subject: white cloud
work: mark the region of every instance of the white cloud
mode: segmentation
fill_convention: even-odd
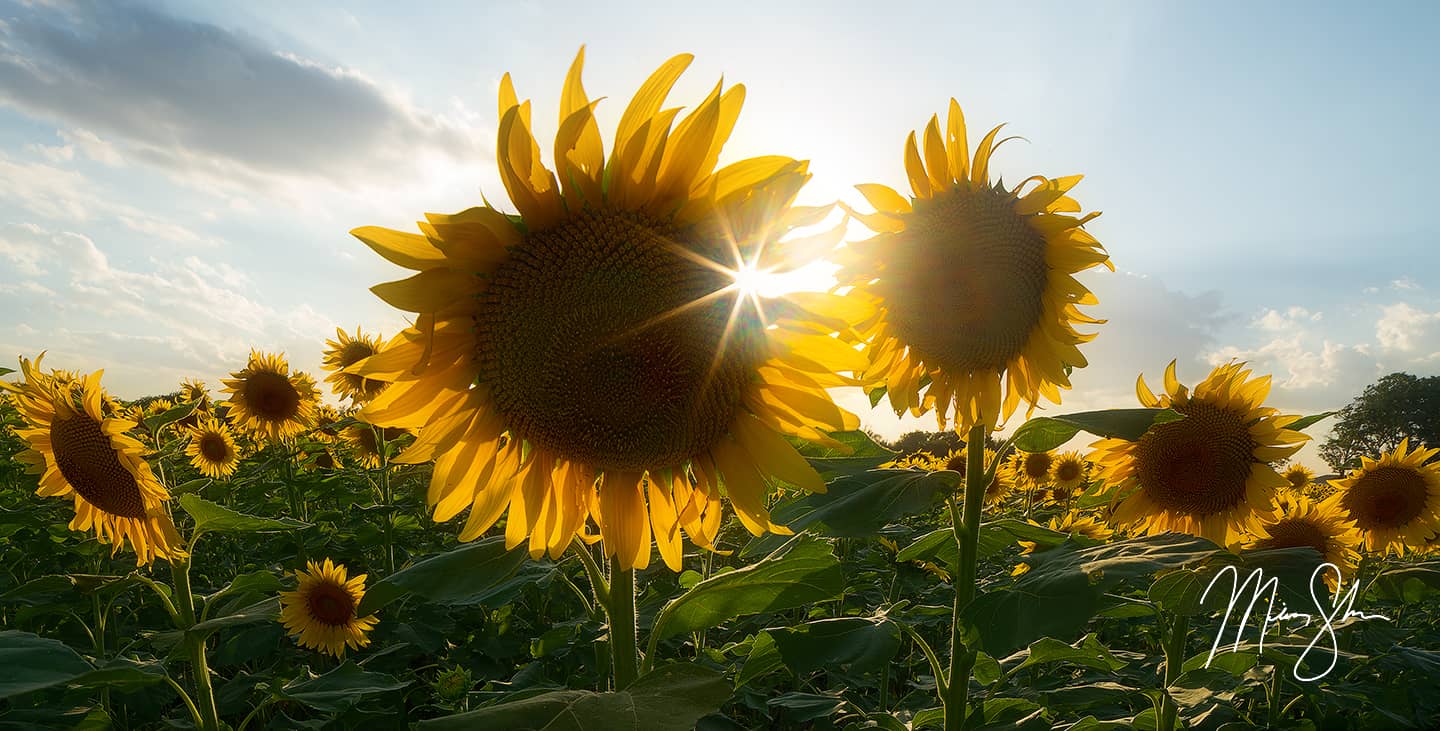
[[[1376,326],[1376,337],[1380,345],[1388,351],[1394,351],[1419,360],[1432,360],[1440,355],[1440,312],[1425,312],[1406,303],[1398,303],[1384,308],[1382,316]]]

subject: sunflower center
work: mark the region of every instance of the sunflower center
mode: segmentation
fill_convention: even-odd
[[[476,319],[480,381],[490,386],[496,406],[517,435],[560,456],[604,469],[642,469],[674,466],[708,450],[730,426],[755,368],[764,361],[764,334],[751,311],[737,312],[733,277],[695,260],[692,252],[705,246],[691,231],[675,229],[637,214],[609,212],[576,217],[550,230],[529,234],[497,271],[479,300]]]
[[[1428,497],[1428,490],[1424,477],[1415,470],[1390,466],[1385,466],[1365,472],[1345,493],[1341,501],[1360,529],[1397,528],[1407,525],[1423,513]]]
[[[1296,518],[1283,519],[1267,528],[1270,537],[1257,542],[1257,547],[1267,549],[1301,547],[1307,546],[1315,548],[1322,556],[1326,554],[1328,538],[1327,533],[1312,521]]]
[[[1174,407],[1186,418],[1152,427],[1133,447],[1138,476],[1147,496],[1165,510],[1191,516],[1202,517],[1228,510],[1241,504],[1246,499],[1246,487],[1254,461],[1253,452],[1256,445],[1242,416],[1202,401],[1190,401],[1187,405]]]
[[[1082,464],[1072,461],[1065,461],[1060,463],[1056,466],[1055,475],[1058,481],[1067,482],[1076,480],[1080,478],[1082,473]]]
[[[344,626],[354,617],[355,603],[351,593],[343,587],[336,584],[326,582],[312,587],[307,597],[309,612],[318,622],[331,626]]]
[[[90,504],[109,514],[129,518],[145,518],[146,514],[143,496],[136,478],[119,459],[109,437],[103,431],[100,423],[84,412],[74,412],[64,417],[57,413],[51,425],[50,434],[56,467],[69,484]]]
[[[1033,481],[1039,481],[1046,477],[1049,473],[1052,463],[1052,459],[1050,455],[1045,453],[1027,453],[1023,461],[1023,470],[1026,476]]]
[[[1048,273],[1045,237],[1014,210],[1016,198],[1002,190],[957,188],[917,203],[904,232],[898,234],[878,289],[889,305],[888,315],[904,341],[925,358],[953,370],[1001,371],[1021,352],[1042,318]]]
[[[200,437],[199,452],[207,461],[214,463],[221,463],[227,461],[230,457],[230,449],[223,436],[215,432],[207,432]]]
[[[249,375],[245,382],[244,391],[246,405],[258,418],[268,421],[285,421],[293,418],[298,414],[301,397],[298,391],[285,375],[267,371],[258,371]]]

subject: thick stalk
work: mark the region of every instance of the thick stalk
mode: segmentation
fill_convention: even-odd
[[[187,558],[170,560],[176,598],[176,607],[181,625],[180,629],[186,633],[185,644],[190,657],[191,669],[196,688],[195,702],[203,731],[218,731],[220,727],[214,693],[210,678],[204,640],[189,633],[190,628],[196,623],[196,617],[189,573],[191,560]]]
[[[606,606],[609,624],[613,665],[613,689],[618,691],[628,687],[638,676],[637,618],[635,608],[635,586],[633,570],[622,568],[616,557],[610,560],[609,600]]]
[[[1174,731],[1179,709],[1169,693],[1169,688],[1179,676],[1185,657],[1186,640],[1188,631],[1188,616],[1173,616],[1168,630],[1164,635],[1162,642],[1165,659],[1164,684],[1162,688],[1162,700],[1157,727],[1159,731]]]
[[[979,528],[984,496],[988,481],[984,459],[985,425],[977,424],[971,428],[966,442],[967,458],[963,510],[963,516],[952,498],[949,502],[953,533],[959,550],[960,564],[955,581],[955,594],[952,619],[950,667],[941,701],[944,707],[946,731],[959,731],[964,725],[968,703],[969,681],[976,657],[975,649],[965,647],[962,634],[961,611],[974,599]]]

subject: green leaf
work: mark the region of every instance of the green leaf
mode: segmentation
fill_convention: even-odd
[[[980,635],[982,649],[995,656],[1004,656],[1045,635],[1062,639],[1078,635],[1097,612],[1104,607],[1103,596],[1118,584],[1166,569],[1178,568],[1207,559],[1222,549],[1208,540],[1169,532],[1081,549],[1074,541],[1025,557],[1032,569],[1007,588],[993,590],[976,598],[961,612],[965,622],[972,628],[984,628]]]
[[[844,588],[843,571],[827,542],[797,539],[779,551],[754,564],[711,577],[670,602],[660,611],[652,630],[660,640],[712,627],[739,616],[779,611],[835,598]]]
[[[165,667],[158,661],[139,661],[116,657],[106,664],[70,680],[68,685],[79,687],[112,687],[127,690],[162,682],[166,679]]]
[[[175,406],[160,414],[143,419],[143,423],[148,431],[153,435],[165,426],[188,417],[198,405],[200,401],[196,401]]]
[[[376,583],[368,589],[357,610],[360,617],[372,614],[406,594],[415,594],[437,604],[456,606],[486,603],[504,589],[503,582],[528,561],[528,551],[522,546],[506,551],[504,536],[493,536],[420,561]]]
[[[888,390],[887,386],[880,386],[870,390],[867,394],[872,408],[877,407],[880,401],[886,397]]]
[[[196,522],[195,535],[207,532],[241,533],[289,531],[309,527],[309,524],[288,518],[268,518],[241,513],[209,501],[194,494],[183,494],[178,499],[181,506]]]
[[[623,691],[600,693],[578,690],[553,691],[460,714],[419,722],[420,729],[504,729],[511,731],[692,731],[700,719],[716,711],[731,695],[732,689],[720,674],[698,665],[677,663],[660,667],[640,677]]]
[[[845,446],[841,449],[797,439],[792,442],[811,465],[826,480],[860,473],[880,466],[897,458],[899,454],[880,445],[865,431],[852,431],[832,434],[832,438]]]
[[[410,681],[401,681],[390,675],[362,670],[352,662],[348,661],[325,674],[302,680],[293,681],[280,689],[280,696],[288,700],[298,702],[321,711],[338,712],[353,706],[366,696],[402,690],[410,685]]]
[[[1377,594],[1380,598],[1396,600],[1406,603],[1417,603],[1440,591],[1440,563],[1428,562],[1421,564],[1386,568],[1376,577],[1370,591]]]
[[[1199,570],[1181,569],[1161,576],[1152,583],[1148,591],[1148,598],[1166,611],[1179,616],[1193,616],[1201,613],[1202,608],[1200,600],[1214,576],[1203,576]]]
[[[789,724],[799,724],[831,716],[843,707],[846,701],[842,696],[797,692],[788,692],[768,700],[767,705],[771,708],[781,710],[783,720]]]
[[[1302,431],[1320,421],[1340,413],[1339,411],[1328,411],[1323,413],[1306,416],[1299,419],[1285,428],[1296,431]]]
[[[47,575],[31,580],[0,594],[0,603],[15,603],[34,606],[46,606],[75,592],[75,582],[67,575]]]
[[[1,377],[17,372],[13,369],[4,367],[0,367],[0,377]]]
[[[816,534],[841,537],[858,537],[874,535],[887,525],[897,520],[931,510],[956,489],[960,480],[958,473],[946,471],[934,472],[889,469],[868,471],[830,482],[826,493],[809,495],[797,502],[796,509],[801,515],[787,523],[795,531],[803,530]]]
[[[1044,452],[1060,447],[1082,430],[1098,436],[1136,440],[1155,424],[1164,424],[1184,417],[1171,409],[1132,408],[1086,412],[1052,417],[1040,417],[1029,420],[1018,429],[1013,437],[1015,448],[1029,452]]]
[[[749,684],[755,679],[785,668],[784,662],[769,632],[761,631],[754,638],[750,646],[750,650],[735,681],[735,687],[740,688]]]
[[[835,669],[854,674],[863,674],[885,666],[893,659],[900,646],[900,628],[885,618],[847,617],[810,622],[791,627],[772,628],[767,631],[786,666],[800,675],[806,675],[821,669]]]
[[[270,597],[239,609],[232,613],[216,617],[212,617],[191,627],[189,632],[204,635],[222,628],[268,621],[278,621],[279,615],[279,597]]]
[[[66,683],[95,669],[70,647],[61,642],[26,632],[8,630],[0,632],[0,698],[6,698]]]
[[[1113,672],[1129,664],[1112,655],[1107,647],[1102,644],[1094,633],[1090,633],[1073,645],[1048,637],[1043,637],[1031,644],[1028,650],[1022,652],[1024,658],[1015,669],[1017,670],[1042,664],[1056,662],[1066,662],[1106,672]],[[1016,657],[1006,658],[1007,664]]]

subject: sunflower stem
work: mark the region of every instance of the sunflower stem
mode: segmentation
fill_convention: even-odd
[[[1172,616],[1168,630],[1163,633],[1162,644],[1165,660],[1164,680],[1161,703],[1157,726],[1158,731],[1173,731],[1178,717],[1178,707],[1169,692],[1169,688],[1179,676],[1185,657],[1186,640],[1188,635],[1188,616]]]
[[[177,603],[176,607],[182,630],[185,634],[185,644],[190,657],[192,673],[196,688],[196,707],[203,731],[217,731],[220,727],[213,688],[211,683],[204,638],[189,632],[196,622],[193,593],[190,581],[190,558],[171,559],[171,566]]]
[[[952,497],[948,502],[952,520],[952,531],[959,550],[960,562],[954,585],[955,589],[951,634],[951,654],[948,678],[940,684],[946,731],[958,731],[964,727],[968,702],[969,682],[976,658],[976,649],[965,646],[960,612],[974,599],[978,545],[978,535],[985,490],[989,480],[984,458],[985,424],[972,426],[966,441],[967,461],[964,488],[963,515]]]
[[[383,528],[386,556],[387,576],[395,573],[395,557],[393,536],[394,516],[392,509],[392,498],[390,486],[390,468],[388,460],[387,447],[384,435],[384,430],[378,427],[371,426],[377,446],[380,458],[380,474],[379,484],[385,517]]]
[[[633,570],[622,567],[617,557],[610,560],[609,601],[606,606],[609,620],[609,630],[612,647],[613,675],[613,689],[618,691],[628,687],[638,676],[637,618],[635,608],[635,584]]]

